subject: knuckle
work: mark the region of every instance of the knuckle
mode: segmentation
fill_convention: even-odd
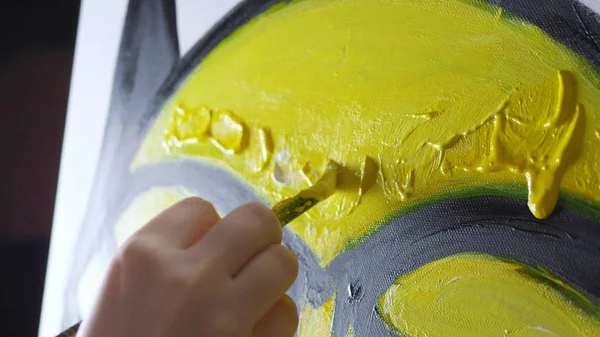
[[[149,256],[151,251],[148,246],[148,245],[144,240],[137,237],[133,237],[124,244],[120,250],[119,254],[119,258],[122,262],[126,262],[139,263],[147,260]]]
[[[132,238],[124,244],[117,254],[117,258],[124,267],[128,269],[135,269],[139,270],[152,271],[158,268],[160,264],[164,262],[164,252],[152,238],[144,236],[138,236]]]
[[[298,261],[296,257],[292,251],[286,247],[279,244],[275,244],[270,247],[268,251],[268,256],[270,259],[269,263],[272,263],[274,267],[276,267],[286,279],[293,281],[296,277],[298,272]]]
[[[261,228],[269,233],[281,238],[282,232],[281,226],[278,220],[272,211],[264,205],[258,202],[250,202],[241,206],[243,210],[251,214],[261,226]]]
[[[271,212],[270,211],[266,206],[258,202],[252,202],[244,204],[240,207],[242,207],[244,211],[246,211],[250,212],[257,217],[262,219],[263,218],[269,217]]]
[[[211,210],[216,212],[212,203],[199,197],[189,197],[179,202],[180,205],[187,207],[193,207],[200,210]]]

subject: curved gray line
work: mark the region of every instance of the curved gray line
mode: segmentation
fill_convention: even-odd
[[[338,295],[351,284],[362,289],[361,299],[352,302],[348,296],[336,296],[334,330],[336,335],[346,336],[348,325],[353,324],[356,336],[388,336],[389,332],[384,323],[372,317],[378,299],[393,283],[397,278],[435,260],[454,254],[466,252],[476,252],[514,259],[533,266],[540,264],[581,292],[597,305],[600,305],[600,248],[600,225],[569,210],[557,209],[554,215],[543,221],[533,221],[525,201],[493,196],[476,197],[444,201],[396,218],[373,234],[354,250],[341,253],[325,268],[331,278],[337,281]],[[460,228],[462,222],[471,222],[470,226]],[[586,240],[577,240],[570,237],[586,236]],[[507,221],[506,215],[513,217]]]
[[[600,226],[570,210],[558,209],[550,219],[542,221],[532,218],[524,201],[498,197],[476,197],[444,201],[396,218],[377,231],[357,248],[340,254],[323,270],[312,252],[299,237],[286,230],[283,242],[296,252],[300,261],[299,277],[289,293],[298,304],[299,312],[306,303],[319,308],[336,290],[334,329],[336,335],[345,335],[350,324],[354,326],[357,336],[395,336],[376,314],[375,307],[378,298],[398,277],[434,260],[453,254],[472,251],[513,258],[532,265],[541,264],[583,293],[595,303],[599,303],[600,286],[594,283],[600,276],[600,269],[589,266],[600,266]],[[139,193],[156,186],[182,186],[218,199],[232,208],[247,201],[259,201],[243,183],[217,167],[197,161],[180,161],[145,167],[133,173],[128,181],[125,194],[106,222],[109,227]]]
[[[106,225],[111,227],[115,225],[119,217],[139,194],[153,187],[185,187],[208,199],[227,213],[247,202],[261,202],[269,206],[255,195],[246,184],[229,173],[211,164],[199,161],[189,160],[184,160],[143,167],[132,173],[128,185],[127,191],[120,203],[120,207],[116,208],[106,220]],[[319,265],[316,257],[300,238],[284,227],[283,243],[297,253],[299,261],[299,276],[288,293],[296,302],[299,312],[303,307],[303,303],[305,299],[313,306],[317,307],[321,305],[328,299],[332,289],[332,283]]]
[[[107,211],[99,234],[92,237],[97,244],[106,243],[113,254],[117,250],[114,234],[114,228],[121,214],[123,214],[136,197],[149,189],[157,187],[184,187],[199,195],[206,197],[226,213],[244,203],[251,202],[263,202],[241,181],[237,179],[229,173],[211,164],[192,160],[183,160],[142,167],[130,174],[123,185],[118,188],[122,193],[113,196],[113,206]],[[299,275],[296,281],[288,293],[296,302],[299,313],[306,302],[315,307],[321,306],[329,297],[333,288],[333,283],[319,265],[317,258],[298,236],[285,227],[283,243],[295,251],[299,259]],[[85,264],[75,278],[70,281],[67,293],[76,297],[79,280],[85,268]]]
[[[121,214],[133,199],[142,192],[152,187],[165,186],[180,186],[189,188],[203,196],[210,196],[212,202],[221,207],[224,212],[228,213],[243,203],[252,202],[263,202],[243,182],[224,170],[208,163],[192,160],[177,161],[164,163],[159,165],[145,166],[138,169],[131,174],[128,183],[128,188],[117,214]]]
[[[542,221],[532,217],[524,201],[507,198],[483,196],[445,201],[396,218],[375,233],[356,249],[339,254],[328,266],[325,271],[319,266],[317,258],[300,238],[286,229],[283,241],[298,255],[300,262],[299,277],[289,293],[297,303],[299,312],[306,303],[319,308],[336,291],[334,330],[337,335],[345,335],[350,324],[354,326],[357,336],[395,336],[375,313],[377,298],[399,277],[427,263],[449,255],[464,252],[477,252],[515,259],[531,265],[540,264],[570,284],[597,304],[600,303],[600,285],[594,282],[600,278],[600,269],[592,267],[600,265],[600,227],[594,222],[566,209],[558,209],[550,219]],[[195,161],[181,161],[144,168],[132,174],[127,194],[114,216],[118,216],[139,193],[156,186],[183,186],[235,207],[247,201],[259,201],[241,181],[212,165]],[[115,217],[107,223],[115,223]],[[354,291],[346,291],[353,286]]]
[[[316,308],[321,306],[332,296],[334,289],[334,281],[319,264],[318,259],[312,251],[301,238],[287,228],[284,227],[283,244],[289,247],[297,255],[299,262],[299,272],[296,280],[289,293],[290,296],[295,299],[299,312],[307,303]]]

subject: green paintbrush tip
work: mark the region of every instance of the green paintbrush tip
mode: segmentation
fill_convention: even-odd
[[[295,196],[284,200],[276,204],[272,209],[283,227],[293,220],[307,211],[321,201],[325,200],[335,192],[337,185],[337,174],[340,166],[333,162],[330,162],[321,178],[312,186],[302,191]]]

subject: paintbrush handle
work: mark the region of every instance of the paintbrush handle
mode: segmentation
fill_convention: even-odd
[[[339,166],[333,162],[330,162],[324,174],[315,184],[304,190],[295,196],[284,200],[276,204],[272,209],[282,226],[284,226],[313,207],[318,203],[326,199],[335,192],[337,184],[337,177]]]
[[[320,200],[312,196],[295,196],[295,197],[284,200],[275,205],[272,209],[280,223],[282,227],[286,225],[293,220],[307,211],[319,202]]]
[[[81,321],[80,321],[68,329],[56,336],[57,337],[75,337],[81,324]]]
[[[282,227],[286,225],[291,221],[304,213],[321,201],[326,199],[335,192],[339,167],[336,163],[330,162],[323,176],[313,185],[307,189],[302,191],[294,197],[282,201],[275,205],[272,210],[280,222]],[[55,337],[75,337],[81,323],[81,321],[67,330]]]
[[[284,200],[273,207],[273,211],[276,215],[282,226],[284,226],[297,217],[309,209],[315,204],[319,201],[313,199],[311,202],[307,199],[303,199],[296,196],[296,197]],[[82,322],[80,321],[68,329],[56,336],[57,337],[76,337],[79,328]]]
[[[277,204],[272,209],[282,226],[282,227],[286,225],[291,221],[305,212],[321,200],[316,198],[312,193],[303,196],[303,192],[300,195],[284,200]],[[75,337],[82,321],[80,321],[68,329],[56,336],[57,337]]]
[[[302,198],[300,195],[295,197],[284,200],[273,207],[273,211],[283,227],[291,221],[305,212],[319,202],[319,200],[314,198],[308,197]],[[80,321],[68,329],[56,336],[57,337],[76,337],[81,321]]]

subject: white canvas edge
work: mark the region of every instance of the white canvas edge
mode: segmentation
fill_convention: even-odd
[[[55,207],[38,335],[42,337],[56,336],[61,330],[64,292],[76,239],[80,229],[87,205],[94,178],[101,149],[112,89],[113,77],[127,2],[122,0],[85,1],[81,3],[80,14],[64,135]]]
[[[600,0],[578,0],[582,3],[596,13],[600,15]]]

